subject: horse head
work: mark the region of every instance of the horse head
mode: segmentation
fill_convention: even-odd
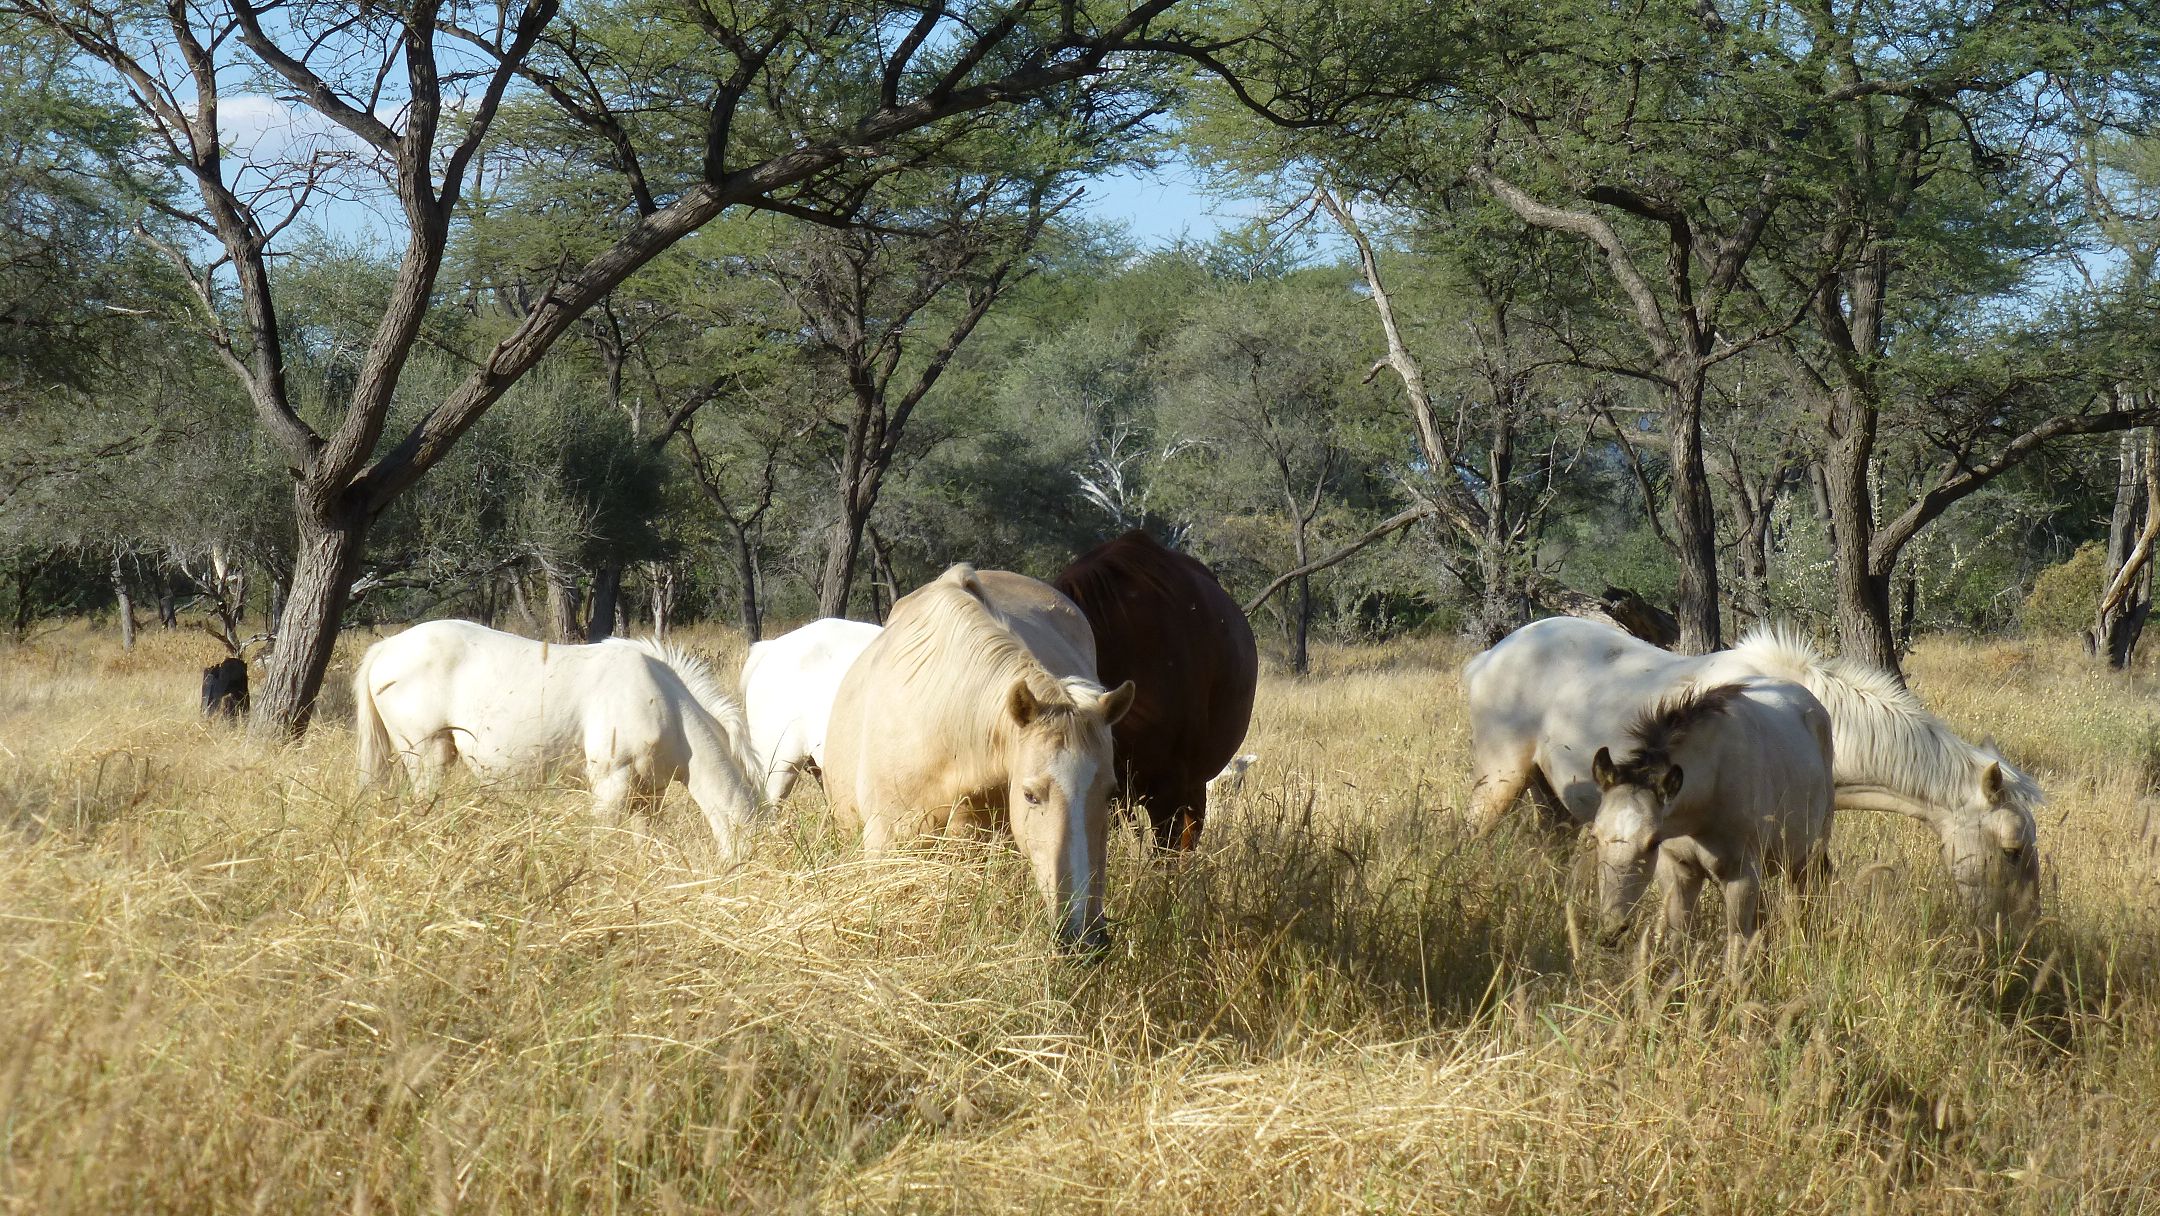
[[[1628,913],[1648,883],[1652,856],[1664,821],[1683,784],[1685,774],[1664,749],[1643,753],[1624,763],[1616,762],[1607,748],[1601,747],[1592,760],[1592,776],[1600,792],[1600,804],[1591,828],[1598,847],[1601,917],[1606,938],[1615,938],[1624,930]]]
[[[2037,919],[2041,906],[2040,873],[2035,820],[2031,807],[2037,791],[2030,779],[2006,766],[1992,751],[1984,751],[1975,763],[1975,775],[1961,800],[1952,805],[1931,805],[1878,785],[1839,786],[1837,801],[1841,808],[1893,811],[1928,824],[1939,836],[1943,859],[1963,905],[1985,929],[2021,933]]]
[[[1061,948],[1077,953],[1106,949],[1110,938],[1101,913],[1109,795],[1114,781],[1111,728],[1131,707],[1135,689],[1130,680],[1107,692],[1087,680],[1065,680],[1055,695],[1041,695],[1023,678],[1008,693],[1007,804],[1015,843],[1030,859],[1034,876],[1055,922]]]

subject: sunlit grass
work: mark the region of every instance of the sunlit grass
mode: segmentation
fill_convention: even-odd
[[[1914,683],[1954,723],[2041,770],[2051,919],[2025,956],[1996,958],[1963,937],[1925,837],[1896,819],[1850,816],[1838,825],[1830,896],[1804,911],[1774,895],[1762,950],[1736,983],[1718,966],[1715,900],[1693,948],[1595,948],[1575,929],[1591,903],[1566,854],[1524,833],[1473,843],[1459,829],[1467,737],[1448,643],[1321,652],[1313,679],[1267,678],[1248,749],[1263,756],[1244,788],[1210,819],[1203,856],[1164,865],[1126,838],[1114,851],[1110,900],[1118,947],[1092,966],[1058,960],[1018,859],[998,850],[933,851],[872,863],[823,826],[815,787],[802,790],[742,866],[720,873],[700,820],[678,792],[654,822],[598,823],[577,792],[453,786],[430,801],[358,795],[340,697],[305,744],[274,752],[193,716],[196,670],[216,655],[208,639],[152,634],[135,653],[71,628],[0,657],[0,1205],[14,1211],[1069,1210],[1163,1211],[2138,1211],[2160,1203],[2160,841],[2151,817],[2156,738],[2145,687],[2089,671],[2072,651],[1934,640],[1914,656]],[[703,629],[686,639],[733,659],[740,641]]]

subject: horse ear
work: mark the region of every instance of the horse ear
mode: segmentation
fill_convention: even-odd
[[[2000,762],[1990,762],[1981,775],[1981,788],[1984,795],[1990,802],[1994,801],[2003,789],[2004,779]]]
[[[1601,792],[1609,789],[1618,781],[1618,774],[1608,747],[1600,747],[1593,758],[1592,765],[1593,780]]]
[[[1676,797],[1682,788],[1683,778],[1683,769],[1677,765],[1672,765],[1667,768],[1660,781],[1660,790],[1663,798],[1668,801]]]
[[[1098,703],[1102,711],[1106,725],[1115,725],[1131,708],[1136,692],[1135,684],[1128,680],[1103,696]]]
[[[1038,715],[1042,706],[1024,679],[1015,682],[1008,698],[1008,711],[1017,726],[1027,727]]]

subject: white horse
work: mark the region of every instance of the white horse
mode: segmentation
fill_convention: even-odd
[[[1608,938],[1622,930],[1647,881],[1652,858],[1665,896],[1666,923],[1675,934],[1686,931],[1704,880],[1717,880],[1724,894],[1729,942],[1735,950],[1756,933],[1764,865],[1802,886],[1827,865],[1825,853],[1833,815],[1831,722],[1822,704],[1802,687],[1786,681],[1754,677],[1709,687],[1683,683],[1664,694],[1627,729],[1625,742],[1634,754],[1616,762],[1610,748],[1600,746],[1591,759],[1591,774],[1601,796],[1592,827],[1598,845],[1602,923]]]
[[[1136,689],[1130,680],[1106,691],[1098,681],[1093,629],[1071,600],[1049,585],[1021,575],[960,564],[895,602],[885,630],[846,672],[831,714],[825,781],[831,812],[842,827],[861,830],[865,851],[873,856],[926,833],[981,837],[1003,825],[1027,857],[1063,948],[1094,951],[1109,943],[1102,910],[1109,798],[1114,779],[1112,728],[1132,705]]]
[[[827,729],[835,696],[849,667],[881,632],[879,625],[827,617],[750,647],[741,671],[742,701],[766,799],[776,804],[787,796],[804,766],[823,768]]]
[[[428,789],[458,760],[484,777],[542,779],[550,769],[580,765],[598,811],[611,816],[628,803],[650,811],[672,781],[684,781],[724,855],[733,855],[758,805],[742,712],[702,660],[657,641],[617,639],[595,645],[550,645],[456,619],[423,623],[369,647],[354,676],[358,762],[362,784],[387,781],[400,764],[416,788]]]
[[[1465,667],[1475,782],[1468,814],[1478,831],[1490,830],[1526,790],[1546,813],[1588,824],[1601,800],[1588,766],[1597,748],[1608,745],[1665,690],[1682,681],[1712,686],[1759,674],[1792,681],[1814,695],[1831,717],[1837,806],[1841,809],[1894,810],[1929,824],[1941,838],[1945,863],[1965,904],[1982,923],[2024,924],[2039,912],[2039,876],[2033,810],[2041,796],[2036,784],[1990,748],[1964,742],[1889,675],[1853,661],[1828,658],[1789,630],[1756,629],[1732,650],[1694,657],[1674,655],[1604,624],[1562,616],[1531,623],[1471,660]]]
[[[1216,776],[1208,780],[1206,787],[1210,800],[1219,794],[1227,795],[1236,792],[1242,788],[1248,769],[1260,758],[1257,754],[1245,753],[1234,756]]]

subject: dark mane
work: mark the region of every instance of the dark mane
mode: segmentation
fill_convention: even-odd
[[[1626,768],[1632,768],[1649,763],[1664,765],[1689,734],[1707,720],[1725,712],[1745,688],[1741,683],[1726,683],[1710,687],[1688,684],[1668,692],[1640,715],[1628,730],[1628,737],[1637,744],[1637,757]]]

